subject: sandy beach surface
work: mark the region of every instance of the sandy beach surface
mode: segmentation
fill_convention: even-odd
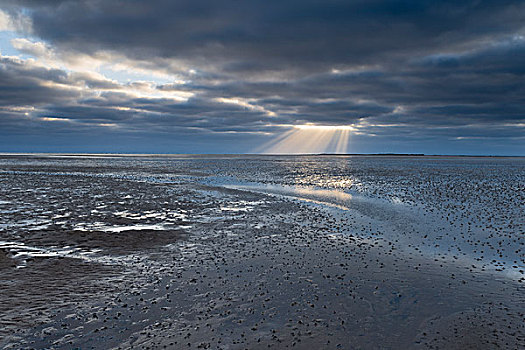
[[[368,157],[170,156],[157,157],[2,155],[0,165],[0,348],[115,349],[285,349],[525,349],[524,235],[525,231],[525,158]]]

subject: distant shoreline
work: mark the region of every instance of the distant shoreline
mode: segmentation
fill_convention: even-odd
[[[271,154],[239,153],[216,154],[206,153],[200,154],[170,153],[110,153],[65,153],[43,152],[0,152],[0,157],[37,156],[72,157],[135,157],[185,157],[198,156],[203,157],[207,156],[236,157],[248,156],[267,157],[416,157],[439,158],[439,157],[454,158],[523,158],[525,155],[464,155],[434,154],[412,153],[329,153],[307,154]]]
[[[525,156],[509,155],[450,155],[444,154],[440,155],[418,154],[391,153],[383,153],[361,154],[328,154],[322,153],[317,156],[388,156],[411,157],[473,157],[496,158],[520,158]]]

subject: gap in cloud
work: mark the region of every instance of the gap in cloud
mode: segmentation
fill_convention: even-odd
[[[14,31],[0,31],[1,55],[15,56],[23,60],[32,60],[35,64],[43,67],[62,70],[68,72],[77,72],[94,74],[106,80],[121,84],[127,84],[135,82],[146,82],[158,85],[172,84],[179,85],[184,85],[187,81],[183,79],[181,72],[191,75],[187,67],[173,67],[174,64],[166,69],[162,69],[149,62],[130,59],[118,53],[107,51],[99,51],[89,54],[75,51],[59,50],[46,42],[32,37],[22,37]],[[180,71],[175,73],[176,68]]]

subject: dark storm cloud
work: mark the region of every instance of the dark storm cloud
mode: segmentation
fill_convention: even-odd
[[[282,125],[302,123],[360,125],[362,133],[372,135],[386,143],[393,139],[520,138],[525,118],[525,4],[521,1],[502,0],[440,1],[335,1],[228,1],[48,0],[5,1],[2,8],[13,16],[30,16],[34,37],[43,40],[57,52],[78,53],[95,56],[102,50],[125,57],[142,68],[157,70],[182,77],[187,83],[164,83],[152,87],[161,93],[186,92],[193,94],[185,101],[176,101],[162,96],[134,96],[129,89],[149,89],[147,82],[120,83],[89,74],[26,65],[11,58],[2,58],[0,74],[0,106],[34,106],[36,116],[69,119],[72,127],[116,123],[121,130],[152,132],[275,132]],[[16,108],[0,112],[0,122],[13,124]]]
[[[54,103],[59,104],[72,99],[78,98],[79,94],[71,90],[55,89],[44,85],[49,82],[59,83],[67,80],[67,74],[60,70],[29,66],[17,59],[1,57],[0,60],[0,106],[24,106]]]
[[[33,15],[33,27],[37,35],[56,43],[83,50],[116,49],[140,56],[151,54],[183,58],[205,62],[219,62],[227,72],[248,72],[295,67],[299,69],[318,69],[324,66],[370,63],[370,61],[389,62],[397,56],[441,49],[511,32],[521,27],[525,18],[523,1],[332,1],[282,1],[278,2],[258,1],[172,1],[168,0],[140,1],[89,0],[83,1],[53,1],[43,8],[41,2],[27,2],[28,6],[38,6]]]
[[[25,128],[30,122],[32,127],[50,124],[42,118],[53,118],[52,124],[56,126],[58,119],[70,122],[69,127],[75,131],[81,126],[113,123],[117,123],[122,130],[154,130],[156,126],[165,130],[166,127],[181,128],[204,128],[211,131],[254,131],[259,121],[266,118],[264,112],[249,109],[234,104],[222,103],[205,98],[194,97],[185,102],[176,102],[172,99],[158,98],[137,98],[126,91],[127,87],[138,88],[143,87],[143,83],[120,84],[95,78],[88,74],[70,73],[57,69],[50,69],[29,64],[18,59],[5,57],[0,60],[0,116],[0,124],[5,132],[7,126]],[[110,88],[115,90],[98,93],[89,93],[92,87]],[[88,90],[78,89],[80,87]]]

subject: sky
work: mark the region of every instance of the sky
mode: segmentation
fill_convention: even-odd
[[[429,1],[343,0],[293,0],[279,1],[257,0],[0,0],[0,152],[160,153],[404,153],[494,155],[525,155],[525,2],[505,0]]]

